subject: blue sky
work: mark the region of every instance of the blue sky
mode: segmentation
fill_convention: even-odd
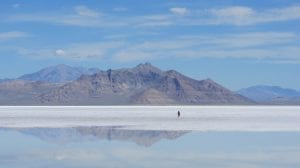
[[[131,67],[142,62],[149,62],[163,69],[175,69],[187,75],[197,79],[210,78],[233,90],[258,84],[278,85],[284,87],[300,89],[300,80],[299,76],[300,68],[300,21],[300,2],[293,0],[254,0],[250,1],[238,0],[212,0],[208,1],[180,0],[106,0],[81,0],[63,1],[59,0],[45,1],[21,0],[0,1],[0,78],[14,78],[26,73],[31,73],[44,67],[63,63],[73,66],[98,67],[102,69],[126,67]]]

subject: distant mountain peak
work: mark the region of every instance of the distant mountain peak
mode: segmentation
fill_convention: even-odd
[[[180,73],[175,70],[169,70],[165,72],[170,75],[178,74]]]
[[[53,70],[51,71],[55,70],[59,70],[60,68],[60,70],[65,69],[71,69],[76,67],[72,67],[68,65],[62,64],[56,64],[58,65],[53,65],[42,69],[39,71],[48,70]]]
[[[279,104],[284,103],[284,104],[291,103],[295,103],[293,104],[300,102],[300,91],[299,91],[292,89],[287,88],[283,88],[279,86],[258,85],[257,85],[239,90],[238,93],[244,96],[261,103]]]
[[[151,63],[147,62],[143,63],[141,63],[136,66],[137,67],[153,67],[153,65]]]
[[[68,67],[68,68],[72,66],[70,66],[65,64],[58,64],[51,67],[64,68]]]
[[[81,67],[73,67],[63,64],[59,64],[57,65],[56,65],[44,68],[34,73],[30,74],[26,74],[18,78],[19,79],[31,81],[40,81],[54,83],[62,83],[75,80],[79,78],[81,75],[86,74],[93,74],[99,72],[100,70],[96,68],[92,68],[88,69]]]
[[[142,63],[137,65],[137,66],[134,67],[134,69],[160,69],[154,66],[150,63],[146,62],[147,63]]]

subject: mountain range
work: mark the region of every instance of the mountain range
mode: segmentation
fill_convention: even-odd
[[[201,80],[199,81],[188,77],[174,70],[163,71],[154,66],[149,63],[140,64],[132,68],[126,68],[114,70],[111,69],[104,71],[95,68],[93,69],[75,68],[64,65],[60,65],[43,69],[35,73],[24,75],[17,79],[0,83],[0,103],[3,105],[175,105],[182,104],[186,105],[211,104],[253,104],[253,101],[227,89],[210,79]]]
[[[236,92],[231,91],[210,79],[200,80],[196,80],[186,76],[174,70],[163,71],[149,63],[144,63],[131,68],[125,68],[113,70],[111,69],[104,71],[97,68],[93,68],[73,67],[61,64],[59,65],[45,68],[35,73],[23,75],[16,79],[8,79],[0,80],[0,104],[3,105],[234,105],[269,104],[300,104],[300,92],[292,89],[287,89],[279,87],[260,85],[242,89]]]
[[[132,68],[122,68],[124,69],[102,71],[92,75],[83,75],[78,79],[72,82],[66,84],[40,96],[40,100],[45,104],[50,104],[87,105],[114,105],[141,104],[150,105],[189,104],[251,104],[252,101],[229,90],[209,79],[198,81],[185,76],[173,70],[163,71],[155,67],[148,63],[144,63]]]
[[[258,85],[250,87],[246,88],[245,88],[238,91],[238,93],[246,97],[262,104],[300,104],[300,91],[294,90],[295,89],[284,88],[277,86]]]

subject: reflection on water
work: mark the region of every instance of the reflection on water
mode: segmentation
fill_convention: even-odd
[[[172,140],[177,138],[189,132],[186,131],[153,131],[135,130],[131,130],[121,129],[124,127],[118,126],[104,126],[100,127],[96,126],[94,127],[87,127],[65,128],[26,128],[14,129],[22,133],[23,133],[35,136],[39,138],[48,142],[61,144],[64,143],[76,142],[84,140],[107,140],[112,141],[110,140],[128,141],[133,142],[139,145],[148,147],[159,141],[163,139],[168,139]]]
[[[87,127],[65,128],[32,128],[10,129],[4,128],[0,130],[0,167],[7,167],[11,168],[28,167],[32,168],[39,167],[77,168],[82,167],[104,167],[113,168],[117,167],[140,168],[164,167],[168,168],[181,167],[195,168],[202,167],[211,167],[215,168],[219,167],[238,168],[257,167],[262,168],[269,167],[273,168],[280,167],[300,167],[300,132],[196,132],[174,131],[165,131],[125,130],[123,127],[115,126],[109,127]]]

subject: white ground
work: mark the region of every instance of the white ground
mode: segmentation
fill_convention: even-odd
[[[88,126],[125,126],[126,129],[164,130],[186,130],[209,131],[300,131],[300,106],[169,106],[93,106],[59,106],[61,107],[53,106],[42,107],[40,106],[2,106],[0,109],[0,127],[65,127]],[[177,112],[179,109],[181,113],[181,117],[177,119]]]

